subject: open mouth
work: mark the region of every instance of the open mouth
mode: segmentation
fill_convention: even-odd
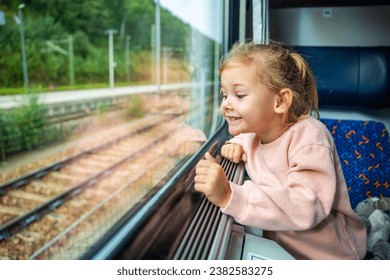
[[[226,119],[229,121],[235,121],[241,119],[240,117],[228,117],[227,115]]]

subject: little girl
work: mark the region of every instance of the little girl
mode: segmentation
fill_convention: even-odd
[[[236,43],[231,50],[222,61],[220,69],[223,98],[220,111],[228,123],[229,131],[233,136],[221,149],[221,155],[234,162],[244,161],[250,180],[245,181],[242,186],[228,182],[222,168],[208,152],[196,167],[195,189],[204,193],[211,202],[220,207],[223,213],[233,216],[238,223],[263,229],[264,237],[274,240],[297,259],[362,259],[366,252],[366,229],[355,212],[351,208],[347,189],[340,162],[332,136],[321,122],[309,114],[314,110],[318,118],[318,98],[314,78],[305,60],[298,54],[290,51],[277,44],[262,45],[250,43]]]

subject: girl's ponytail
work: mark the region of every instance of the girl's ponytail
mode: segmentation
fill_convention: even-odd
[[[302,85],[302,91],[301,93],[304,104],[303,103],[304,107],[308,108],[310,114],[310,111],[315,113],[318,119],[319,118],[318,99],[318,95],[315,80],[313,74],[304,58],[299,54],[295,52],[289,53],[294,60],[299,73],[298,78],[296,82]]]

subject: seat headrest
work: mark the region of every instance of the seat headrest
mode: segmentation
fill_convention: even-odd
[[[299,46],[293,48],[307,60],[315,77],[319,96],[319,105],[337,106],[383,108],[390,107],[390,47],[303,47]]]

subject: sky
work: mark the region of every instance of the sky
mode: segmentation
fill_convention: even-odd
[[[181,19],[195,28],[200,32],[213,39],[221,43],[222,33],[222,0],[159,0],[162,7],[169,10],[176,16]]]

